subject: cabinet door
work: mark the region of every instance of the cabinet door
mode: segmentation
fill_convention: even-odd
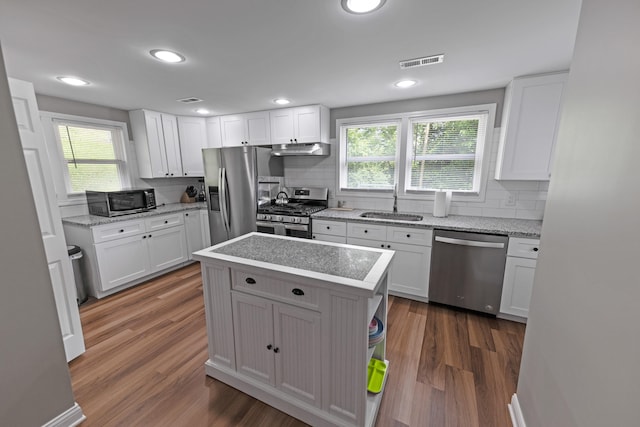
[[[202,224],[200,211],[194,211],[185,212],[184,217],[187,245],[187,255],[189,260],[193,259],[192,253],[206,247],[204,230],[202,228]]]
[[[182,167],[178,131],[176,117],[168,114],[161,114],[162,120],[162,125],[164,137],[164,144],[166,151],[167,170],[169,177],[177,177],[182,176]]]
[[[204,118],[194,117],[177,117],[178,127],[183,176],[204,176],[204,169],[202,155],[202,149],[207,147],[207,140],[206,123]]]
[[[276,387],[283,392],[316,406],[320,406],[321,381],[320,320],[319,313],[282,304],[274,304],[273,308],[274,322],[274,333],[275,375]]]
[[[507,89],[507,93],[505,97],[505,116],[496,172],[496,179],[511,180],[549,180],[553,153],[559,125],[563,93],[568,73],[559,73],[541,76],[525,77],[514,79]]]
[[[425,299],[428,297],[428,289],[430,269],[431,247],[393,243],[388,243],[387,248],[396,251],[392,264],[389,288],[390,292],[399,292]]]
[[[271,138],[272,144],[286,144],[293,143],[294,133],[294,117],[293,109],[282,109],[269,112],[271,132]]]
[[[186,237],[184,226],[179,226],[151,232],[147,236],[149,259],[151,269],[151,273],[157,272],[183,262],[187,261]]]
[[[251,145],[267,145],[271,144],[271,140],[269,118],[269,114],[268,110],[263,112],[258,112],[245,114],[246,126],[246,141]]]
[[[220,119],[222,142],[222,146],[238,146],[243,145],[243,143],[246,139],[246,122],[243,115],[231,115],[229,116],[222,116]]]
[[[294,109],[294,114],[293,118],[295,131],[294,141],[298,143],[312,143],[321,141],[321,133],[320,106],[299,107]]]
[[[233,320],[236,360],[236,370],[240,373],[272,385],[275,385],[274,372],[274,353],[272,304],[264,299],[238,293],[232,291]]]
[[[507,256],[500,308],[500,312],[527,318],[528,314],[533,284],[536,265],[537,261],[534,259],[527,259]]]
[[[220,122],[220,117],[211,117],[206,119],[207,141],[206,147],[211,148],[218,148],[222,147],[222,138]]]
[[[106,291],[145,276],[151,273],[148,254],[147,241],[147,235],[143,234],[102,243],[95,244],[96,255],[98,266],[100,281],[100,290]]]
[[[144,110],[144,117],[146,128],[149,157],[151,168],[152,178],[168,176],[167,154],[164,142],[164,131],[161,113]]]
[[[345,236],[341,236],[325,234],[318,234],[314,233],[312,236],[312,239],[320,241],[323,241],[337,243],[346,243],[346,238]]]

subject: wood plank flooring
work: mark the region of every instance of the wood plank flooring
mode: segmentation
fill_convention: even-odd
[[[301,422],[205,375],[203,365],[207,358],[207,342],[200,270],[196,263],[115,295],[83,305],[80,310],[87,352],[69,364],[75,396],[87,417],[84,426],[305,426]],[[407,300],[391,297],[388,318],[387,358],[391,361],[389,376],[376,426],[463,427],[511,427],[506,405],[515,391],[524,334],[524,325]]]

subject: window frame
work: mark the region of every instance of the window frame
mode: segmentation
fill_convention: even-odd
[[[479,185],[477,191],[453,191],[453,200],[458,201],[481,202],[485,200],[485,196],[490,166],[489,155],[495,147],[494,135],[496,108],[496,103],[417,111],[339,119],[336,120],[336,142],[338,146],[336,164],[336,197],[359,197],[386,198],[394,190],[382,189],[347,189],[342,185],[346,180],[345,168],[346,148],[346,126],[374,124],[396,121],[400,123],[399,142],[396,155],[396,171],[395,180],[398,190],[399,198],[409,200],[433,200],[435,196],[435,190],[408,190],[407,180],[410,180],[410,160],[409,151],[412,145],[410,120],[420,119],[483,114],[487,114],[485,133],[482,147],[476,148],[476,166]]]
[[[395,118],[387,120],[380,116],[380,120],[370,121],[354,120],[356,121],[345,122],[340,125],[340,141],[345,141],[345,143],[340,143],[340,154],[338,157],[338,179],[337,183],[340,190],[351,194],[358,192],[364,192],[368,193],[373,192],[387,191],[392,191],[392,189],[373,188],[369,189],[365,188],[349,188],[346,186],[348,181],[348,176],[347,172],[348,166],[346,137],[347,129],[357,127],[369,127],[397,125],[396,151],[392,160],[396,162],[394,173],[394,182],[398,182],[399,170],[402,166],[398,161],[401,150],[402,134],[402,120]],[[375,159],[386,160],[387,156],[382,157],[372,157],[370,161],[375,161]]]
[[[45,139],[51,141],[48,145],[50,156],[54,164],[53,170],[59,171],[54,178],[54,182],[58,195],[59,205],[74,204],[85,201],[85,192],[73,192],[68,170],[68,164],[73,162],[65,159],[58,129],[58,125],[80,126],[112,131],[114,151],[117,160],[82,160],[77,162],[84,164],[117,164],[122,188],[131,188],[131,172],[127,147],[128,137],[128,131],[126,122],[106,120],[80,116],[48,112],[41,112],[41,119],[44,129]]]

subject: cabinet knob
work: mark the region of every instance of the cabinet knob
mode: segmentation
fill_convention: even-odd
[[[184,175],[187,176],[187,172],[185,172]]]
[[[189,216],[189,214],[187,213],[185,213],[185,216]]]
[[[256,282],[256,280],[250,277],[249,277],[245,279],[245,282],[248,284],[255,284]]]
[[[312,239],[316,239],[316,236],[314,235],[312,235]]]
[[[297,143],[297,138],[294,138],[294,142]]]
[[[174,176],[173,172],[172,174],[171,172],[170,176]]]
[[[533,249],[534,252],[538,252],[539,250],[539,248],[535,247]]]
[[[364,233],[368,233],[368,230],[364,230]]]
[[[165,220],[164,223],[167,224],[168,224],[168,220]]]
[[[294,288],[292,291],[293,294],[299,296],[300,296],[304,295],[304,291],[298,288]]]
[[[145,235],[141,237],[144,239],[145,239],[148,237]]]
[[[151,234],[147,236],[150,238],[153,236]]]
[[[391,246],[392,245],[387,245],[387,249],[388,247],[390,250]]]
[[[293,139],[290,139],[290,142],[293,142]]]
[[[167,173],[165,173],[165,176],[169,176],[169,174]]]
[[[270,344],[265,347],[269,350],[270,350],[274,347]]]
[[[326,230],[330,230],[330,226],[325,227],[328,229]]]
[[[120,229],[119,232],[122,233],[124,232],[124,229]]]
[[[407,234],[406,237],[409,238],[412,236],[409,234]]]
[[[274,353],[279,353],[279,349],[280,348],[276,347],[273,349]]]
[[[384,248],[384,244],[381,244],[381,248]]]

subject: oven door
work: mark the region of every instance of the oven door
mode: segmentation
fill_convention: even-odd
[[[302,238],[310,239],[311,235],[309,226],[305,224],[296,224],[273,222],[257,221],[256,224],[258,232]]]

